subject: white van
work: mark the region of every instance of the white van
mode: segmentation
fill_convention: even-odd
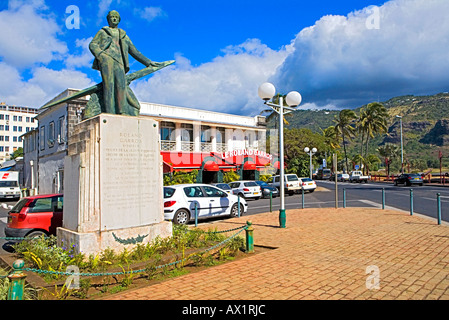
[[[289,193],[287,194],[292,195],[295,193],[300,193],[301,191],[301,181],[297,176],[296,174],[284,174],[284,181],[285,193]],[[280,191],[280,176],[278,175],[272,177],[272,182],[269,184],[279,189]]]
[[[0,198],[14,198],[19,199],[21,195],[21,192],[18,180],[19,178],[19,172],[15,171],[5,171],[1,172],[0,170]]]

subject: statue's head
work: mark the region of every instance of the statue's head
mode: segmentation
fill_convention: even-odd
[[[120,15],[117,11],[113,10],[109,12],[107,16],[107,20],[110,27],[117,27],[120,21],[121,20]]]

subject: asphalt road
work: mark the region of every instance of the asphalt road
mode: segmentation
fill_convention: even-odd
[[[338,207],[343,207],[343,194],[345,189],[346,197],[346,207],[365,207],[382,208],[382,189],[384,189],[385,197],[385,208],[405,211],[410,213],[410,189],[413,189],[413,213],[425,215],[437,219],[437,193],[440,193],[442,221],[449,222],[449,188],[433,186],[415,186],[411,187],[399,186],[395,187],[392,183],[344,183],[338,182]],[[325,181],[316,181],[318,187],[316,191],[312,193],[306,193],[304,196],[304,208],[335,208],[335,182]],[[256,201],[248,200],[249,207],[248,211],[248,215],[266,212],[269,207],[269,199],[261,199]],[[293,208],[302,208],[302,195],[285,196],[285,206],[286,210]],[[279,210],[281,201],[277,198],[272,201],[273,212]]]
[[[385,196],[385,209],[392,209],[401,210],[410,213],[410,187],[396,187],[389,183],[374,183],[374,182],[358,184],[344,183],[338,182],[338,207],[343,207],[343,190],[345,190],[346,196],[346,207],[363,207],[382,208],[382,188],[384,188]],[[417,186],[413,188],[413,210],[414,214],[422,214],[437,219],[437,198],[436,194],[440,193],[442,220],[449,223],[449,188],[429,186]],[[316,181],[318,186],[317,190],[312,193],[305,193],[304,198],[304,208],[335,208],[335,183],[328,181]],[[260,199],[258,200],[247,200],[248,204],[248,216],[269,211],[270,209],[270,199]],[[285,200],[285,210],[297,208],[302,208],[302,194],[290,196],[286,195]],[[8,210],[0,207],[0,237],[4,237],[4,228],[6,225],[7,214]],[[278,211],[280,207],[280,199],[275,197],[272,201],[272,211]],[[6,253],[3,247],[7,241],[0,239],[0,254]],[[17,201],[0,201],[9,205],[14,205]]]

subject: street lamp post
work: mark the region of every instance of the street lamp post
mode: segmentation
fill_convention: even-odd
[[[285,101],[289,107],[284,107],[284,100],[282,96],[280,96],[278,105],[268,101],[274,97],[276,90],[273,84],[266,82],[261,85],[258,89],[258,94],[260,98],[264,100],[266,105],[267,105],[275,112],[279,115],[279,151],[280,173],[280,206],[279,217],[280,227],[285,229],[286,217],[285,209],[284,168],[284,155],[283,116],[288,113],[295,111],[294,107],[298,106],[301,103],[302,99],[301,95],[297,91],[292,91],[287,94]]]
[[[312,156],[317,152],[317,148],[312,148],[312,150],[310,150],[307,146],[306,148],[305,146],[304,151],[307,155],[308,153],[310,157],[309,172],[310,170],[310,179],[312,179],[312,173],[313,169],[312,164]]]
[[[404,162],[403,155],[403,141],[402,124],[402,116],[396,115],[396,117],[400,119],[400,131],[401,147],[401,171],[402,175],[404,173],[403,166]]]

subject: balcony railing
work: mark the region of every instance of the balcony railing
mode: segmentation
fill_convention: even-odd
[[[161,151],[176,151],[176,143],[177,142],[173,141],[162,140],[161,143]]]
[[[194,146],[194,142],[186,141],[182,141],[181,144],[181,151],[189,152],[193,152],[195,150]]]

